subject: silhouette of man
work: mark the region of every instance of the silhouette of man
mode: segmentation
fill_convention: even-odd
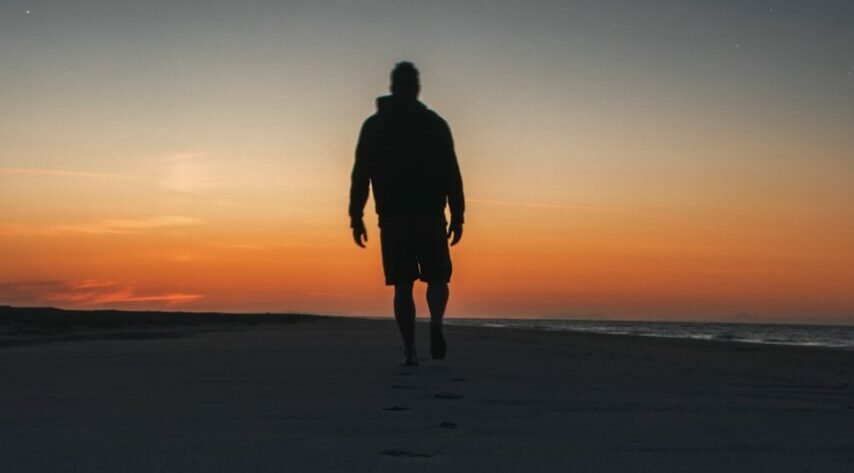
[[[386,285],[395,285],[394,308],[396,321],[404,343],[406,366],[418,363],[414,341],[415,323],[415,306],[412,293],[414,281],[420,279],[428,284],[426,295],[431,317],[431,357],[442,360],[446,353],[442,322],[449,295],[448,285],[452,271],[448,240],[455,246],[462,237],[465,208],[462,181],[450,129],[441,117],[418,100],[420,89],[419,72],[411,62],[399,62],[391,72],[391,95],[377,98],[377,112],[365,121],[360,133],[352,175],[349,212],[353,237],[356,244],[364,249],[367,235],[363,219],[363,211],[371,185],[379,221],[382,259]],[[451,220],[449,227],[445,218],[446,203],[450,209]]]

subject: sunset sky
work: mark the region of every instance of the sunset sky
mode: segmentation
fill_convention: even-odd
[[[93,308],[299,312],[390,316],[391,291],[383,282],[373,201],[367,206],[368,250],[358,249],[351,240],[347,210],[349,179],[358,129],[387,89],[389,69],[399,60],[412,60],[421,70],[423,102],[446,118],[454,132],[468,203],[464,238],[451,252],[455,262],[448,317],[531,317],[828,322],[854,323],[854,2],[848,1],[369,1],[2,1],[0,13],[0,304]]]

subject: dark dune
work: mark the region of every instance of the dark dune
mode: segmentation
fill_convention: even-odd
[[[317,316],[298,314],[234,314],[220,313],[107,310],[67,310],[49,307],[20,307],[0,306],[0,346],[18,345],[67,340],[83,340],[113,338],[136,339],[180,337],[203,331],[228,329],[232,330],[264,324],[294,323],[317,319]]]

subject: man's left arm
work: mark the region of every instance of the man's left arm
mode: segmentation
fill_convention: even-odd
[[[369,146],[368,128],[367,123],[362,127],[356,149],[354,166],[352,171],[351,178],[350,199],[348,212],[350,217],[354,240],[357,245],[364,248],[367,241],[367,234],[363,220],[363,211],[369,195],[369,186],[370,180],[366,162],[368,158]]]

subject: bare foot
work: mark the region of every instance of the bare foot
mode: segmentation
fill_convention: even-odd
[[[444,337],[443,332],[441,327],[433,326],[435,327],[431,327],[431,355],[433,359],[444,359],[446,354],[447,345]]]
[[[418,360],[416,352],[414,348],[413,349],[408,350],[406,354],[405,358],[401,365],[404,366],[418,366]]]

